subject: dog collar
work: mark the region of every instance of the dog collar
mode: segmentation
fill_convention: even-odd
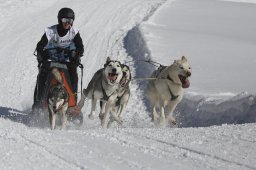
[[[168,86],[170,93],[171,97],[171,101],[177,100],[176,99],[180,96],[178,95],[175,96],[171,90],[169,86]],[[174,80],[168,75],[167,79],[173,82],[173,83],[177,83],[175,82],[174,81]]]

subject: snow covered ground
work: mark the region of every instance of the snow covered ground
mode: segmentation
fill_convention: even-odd
[[[240,169],[255,169],[256,149],[256,114],[255,75],[254,68],[255,64],[256,42],[255,30],[256,2],[252,0],[236,0],[230,1],[208,0],[108,0],[76,0],[72,1],[64,0],[18,0],[8,1],[0,0],[0,30],[2,31],[0,45],[0,78],[2,82],[0,86],[0,145],[0,169],[133,169]],[[76,13],[76,19],[74,25],[79,29],[85,45],[85,54],[82,61],[85,68],[84,72],[83,85],[87,85],[95,71],[103,66],[107,56],[129,63],[132,69],[133,77],[148,77],[155,68],[151,65],[136,60],[149,58],[159,63],[167,65],[183,55],[187,56],[192,66],[193,71],[191,81],[191,87],[187,89],[183,100],[175,111],[179,117],[179,128],[157,129],[149,119],[150,108],[144,94],[146,82],[139,80],[131,82],[131,98],[124,114],[124,128],[113,127],[107,130],[100,129],[99,120],[92,121],[87,118],[90,108],[89,100],[83,110],[85,114],[85,123],[81,128],[77,129],[71,126],[68,130],[62,131],[58,130],[52,131],[47,127],[29,127],[27,114],[30,110],[32,104],[33,94],[37,73],[37,61],[32,54],[36,44],[42,36],[44,28],[57,22],[57,13],[60,8],[67,6],[73,8]]]

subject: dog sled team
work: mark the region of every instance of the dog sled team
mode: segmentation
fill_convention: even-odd
[[[96,71],[86,88],[81,91],[81,97],[79,103],[77,100],[77,89],[78,85],[77,66],[83,67],[80,61],[84,51],[82,40],[77,30],[72,26],[75,16],[73,10],[69,8],[62,8],[58,14],[58,24],[46,29],[44,34],[36,47],[39,71],[34,96],[34,103],[32,107],[32,115],[37,114],[39,112],[48,112],[50,128],[55,130],[57,122],[57,117],[60,117],[60,121],[61,129],[65,129],[67,121],[79,120],[79,124],[83,124],[83,115],[80,110],[84,107],[86,98],[91,100],[91,113],[87,116],[91,119],[100,118],[102,128],[108,128],[115,121],[120,127],[123,124],[122,115],[128,103],[130,95],[130,90],[129,86],[132,79],[130,67],[118,61],[107,57],[104,67]],[[174,114],[174,110],[183,97],[184,89],[190,86],[189,78],[191,75],[191,68],[186,57],[182,56],[180,60],[175,60],[170,66],[161,66],[153,72],[147,84],[146,93],[147,97],[151,104],[152,110],[152,119],[157,126],[164,127],[168,124],[176,124],[176,119]],[[96,111],[97,102],[99,103],[100,111],[98,114]]]

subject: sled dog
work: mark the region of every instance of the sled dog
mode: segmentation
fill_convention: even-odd
[[[88,117],[91,119],[94,119],[95,115],[96,104],[98,100],[102,101],[102,105],[99,117],[100,117],[101,121],[101,126],[104,128],[108,127],[107,126],[107,120],[108,122],[110,112],[114,105],[118,95],[117,90],[119,88],[119,84],[122,78],[123,74],[121,66],[121,63],[118,61],[112,60],[108,57],[105,64],[104,63],[104,68],[101,69],[96,72],[89,83],[86,89],[83,90],[83,94],[79,103],[78,102],[78,106],[81,108],[83,107],[85,98],[87,98],[91,99],[91,111]]]
[[[115,106],[113,107],[111,112],[115,112],[112,114],[111,115],[110,120],[108,124],[108,126],[109,128],[111,124],[114,120],[115,121],[121,126],[123,121],[122,122],[121,115],[121,114],[125,108],[128,102],[130,95],[130,90],[129,86],[131,79],[131,74],[129,66],[123,64],[122,67],[123,76],[119,84],[119,88],[117,90],[117,94],[118,92],[117,98],[115,104]]]
[[[181,56],[183,57],[179,60],[175,60],[174,63],[169,66],[161,66],[156,70],[153,73],[151,77],[156,79],[148,81],[146,92],[148,98],[152,106],[152,118],[155,123],[161,127],[165,127],[169,123],[176,124],[176,119],[173,114],[173,112],[177,105],[182,99],[184,91],[184,88],[188,88],[190,86],[190,82],[188,78],[191,76],[191,68],[185,56]],[[156,112],[160,110],[160,114]]]
[[[47,100],[48,98],[48,105],[49,117],[50,127],[52,130],[55,129],[56,125],[56,115],[59,113],[61,116],[61,129],[63,129],[66,127],[67,117],[68,101],[69,97],[68,93],[65,88],[63,84],[62,78],[57,68],[53,68],[51,72],[56,80],[57,80],[57,84],[52,86],[49,90]]]

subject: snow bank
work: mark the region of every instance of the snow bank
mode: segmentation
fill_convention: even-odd
[[[236,2],[243,3],[256,3],[256,1],[254,0],[221,0],[224,1]]]
[[[179,118],[181,123],[180,126],[183,127],[191,127],[208,126],[226,124],[236,124],[251,123],[256,122],[256,96],[245,92],[231,97],[223,96],[217,96],[213,97],[209,96],[205,96],[198,94],[186,94],[182,102],[177,106],[176,112],[179,113]]]

